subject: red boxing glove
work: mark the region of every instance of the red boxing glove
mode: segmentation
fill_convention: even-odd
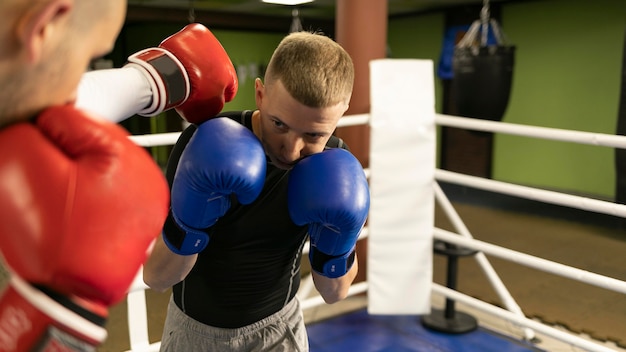
[[[49,108],[41,114],[34,123],[19,123],[0,130],[0,165],[0,248],[6,263],[15,274],[42,293],[72,311],[89,311],[95,316],[106,317],[106,307],[119,302],[123,298],[145,260],[154,239],[159,235],[168,211],[169,193],[167,184],[161,171],[146,151],[130,141],[126,132],[119,126],[90,117],[84,112],[70,106]],[[17,314],[33,326],[39,326],[42,310],[4,309],[21,306],[13,304],[16,292],[28,302],[33,301],[13,285],[0,300],[0,330]],[[22,350],[28,350],[34,333],[23,334],[17,328],[9,338],[0,331],[0,337],[10,340]],[[0,340],[0,345],[4,346],[6,341]]]
[[[189,24],[180,31],[167,38],[156,48],[145,49],[128,57],[129,65],[138,67],[148,78],[151,83],[153,94],[153,103],[138,114],[146,116],[152,116],[174,107],[179,114],[189,122],[197,124],[215,116],[222,110],[225,103],[231,101],[237,93],[238,83],[236,71],[228,55],[221,44],[207,28],[200,24]]]

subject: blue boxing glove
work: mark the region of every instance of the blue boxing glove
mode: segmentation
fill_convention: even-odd
[[[201,252],[210,241],[206,230],[228,211],[231,205],[230,197],[233,193],[241,204],[251,204],[261,193],[265,181],[266,169],[266,162],[264,150],[260,142],[254,134],[244,126],[228,118],[214,118],[200,124],[181,154],[173,181],[171,193],[171,213],[164,227],[163,236],[165,244],[175,253],[182,255],[189,255]]]
[[[368,183],[363,168],[357,159],[347,150],[336,148],[306,157],[297,163],[291,171],[288,188],[288,207],[292,221],[299,226],[308,224],[311,248],[309,255],[312,268],[315,272],[330,278],[336,278],[345,275],[353,264],[356,241],[368,215],[370,200]]]

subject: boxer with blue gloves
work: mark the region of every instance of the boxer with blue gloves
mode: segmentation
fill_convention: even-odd
[[[302,250],[310,237],[313,282],[326,303],[333,303],[345,298],[358,270],[358,259],[353,248],[368,214],[369,194],[363,169],[342,140],[332,135],[338,122],[348,107],[354,79],[354,68],[349,55],[333,40],[320,34],[299,32],[284,37],[270,60],[264,78],[255,80],[256,110],[224,112],[185,129],[171,152],[166,174],[171,186],[171,211],[150,258],[144,266],[144,281],[153,289],[163,291],[172,288],[161,344],[161,351],[309,351],[303,316],[296,294],[299,288]]]

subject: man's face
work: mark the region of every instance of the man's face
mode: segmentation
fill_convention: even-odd
[[[335,105],[323,108],[312,108],[298,102],[289,94],[280,81],[275,82],[271,86],[264,86],[261,80],[256,80],[256,101],[260,114],[260,130],[259,137],[264,145],[265,151],[275,166],[282,169],[290,169],[297,161],[306,156],[323,151],[325,146],[335,129],[339,120],[348,108],[347,101]]]

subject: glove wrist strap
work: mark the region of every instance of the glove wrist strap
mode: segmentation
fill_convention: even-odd
[[[146,75],[150,83],[153,94],[153,100],[150,106],[139,112],[139,115],[146,116],[153,116],[171,108],[180,105],[188,98],[190,90],[190,85],[188,76],[182,63],[173,55],[164,49],[158,48],[150,48],[138,52],[128,57],[129,65],[137,65]]]
[[[207,233],[203,231],[189,227],[176,220],[175,215],[170,211],[163,228],[163,239],[168,248],[173,252],[180,255],[192,255],[201,252],[207,245],[209,241],[209,237]]]
[[[343,255],[333,256],[326,254],[318,250],[315,246],[311,246],[309,253],[309,257],[312,269],[319,274],[329,278],[337,278],[346,274],[351,268],[354,263],[355,257],[355,247]]]

